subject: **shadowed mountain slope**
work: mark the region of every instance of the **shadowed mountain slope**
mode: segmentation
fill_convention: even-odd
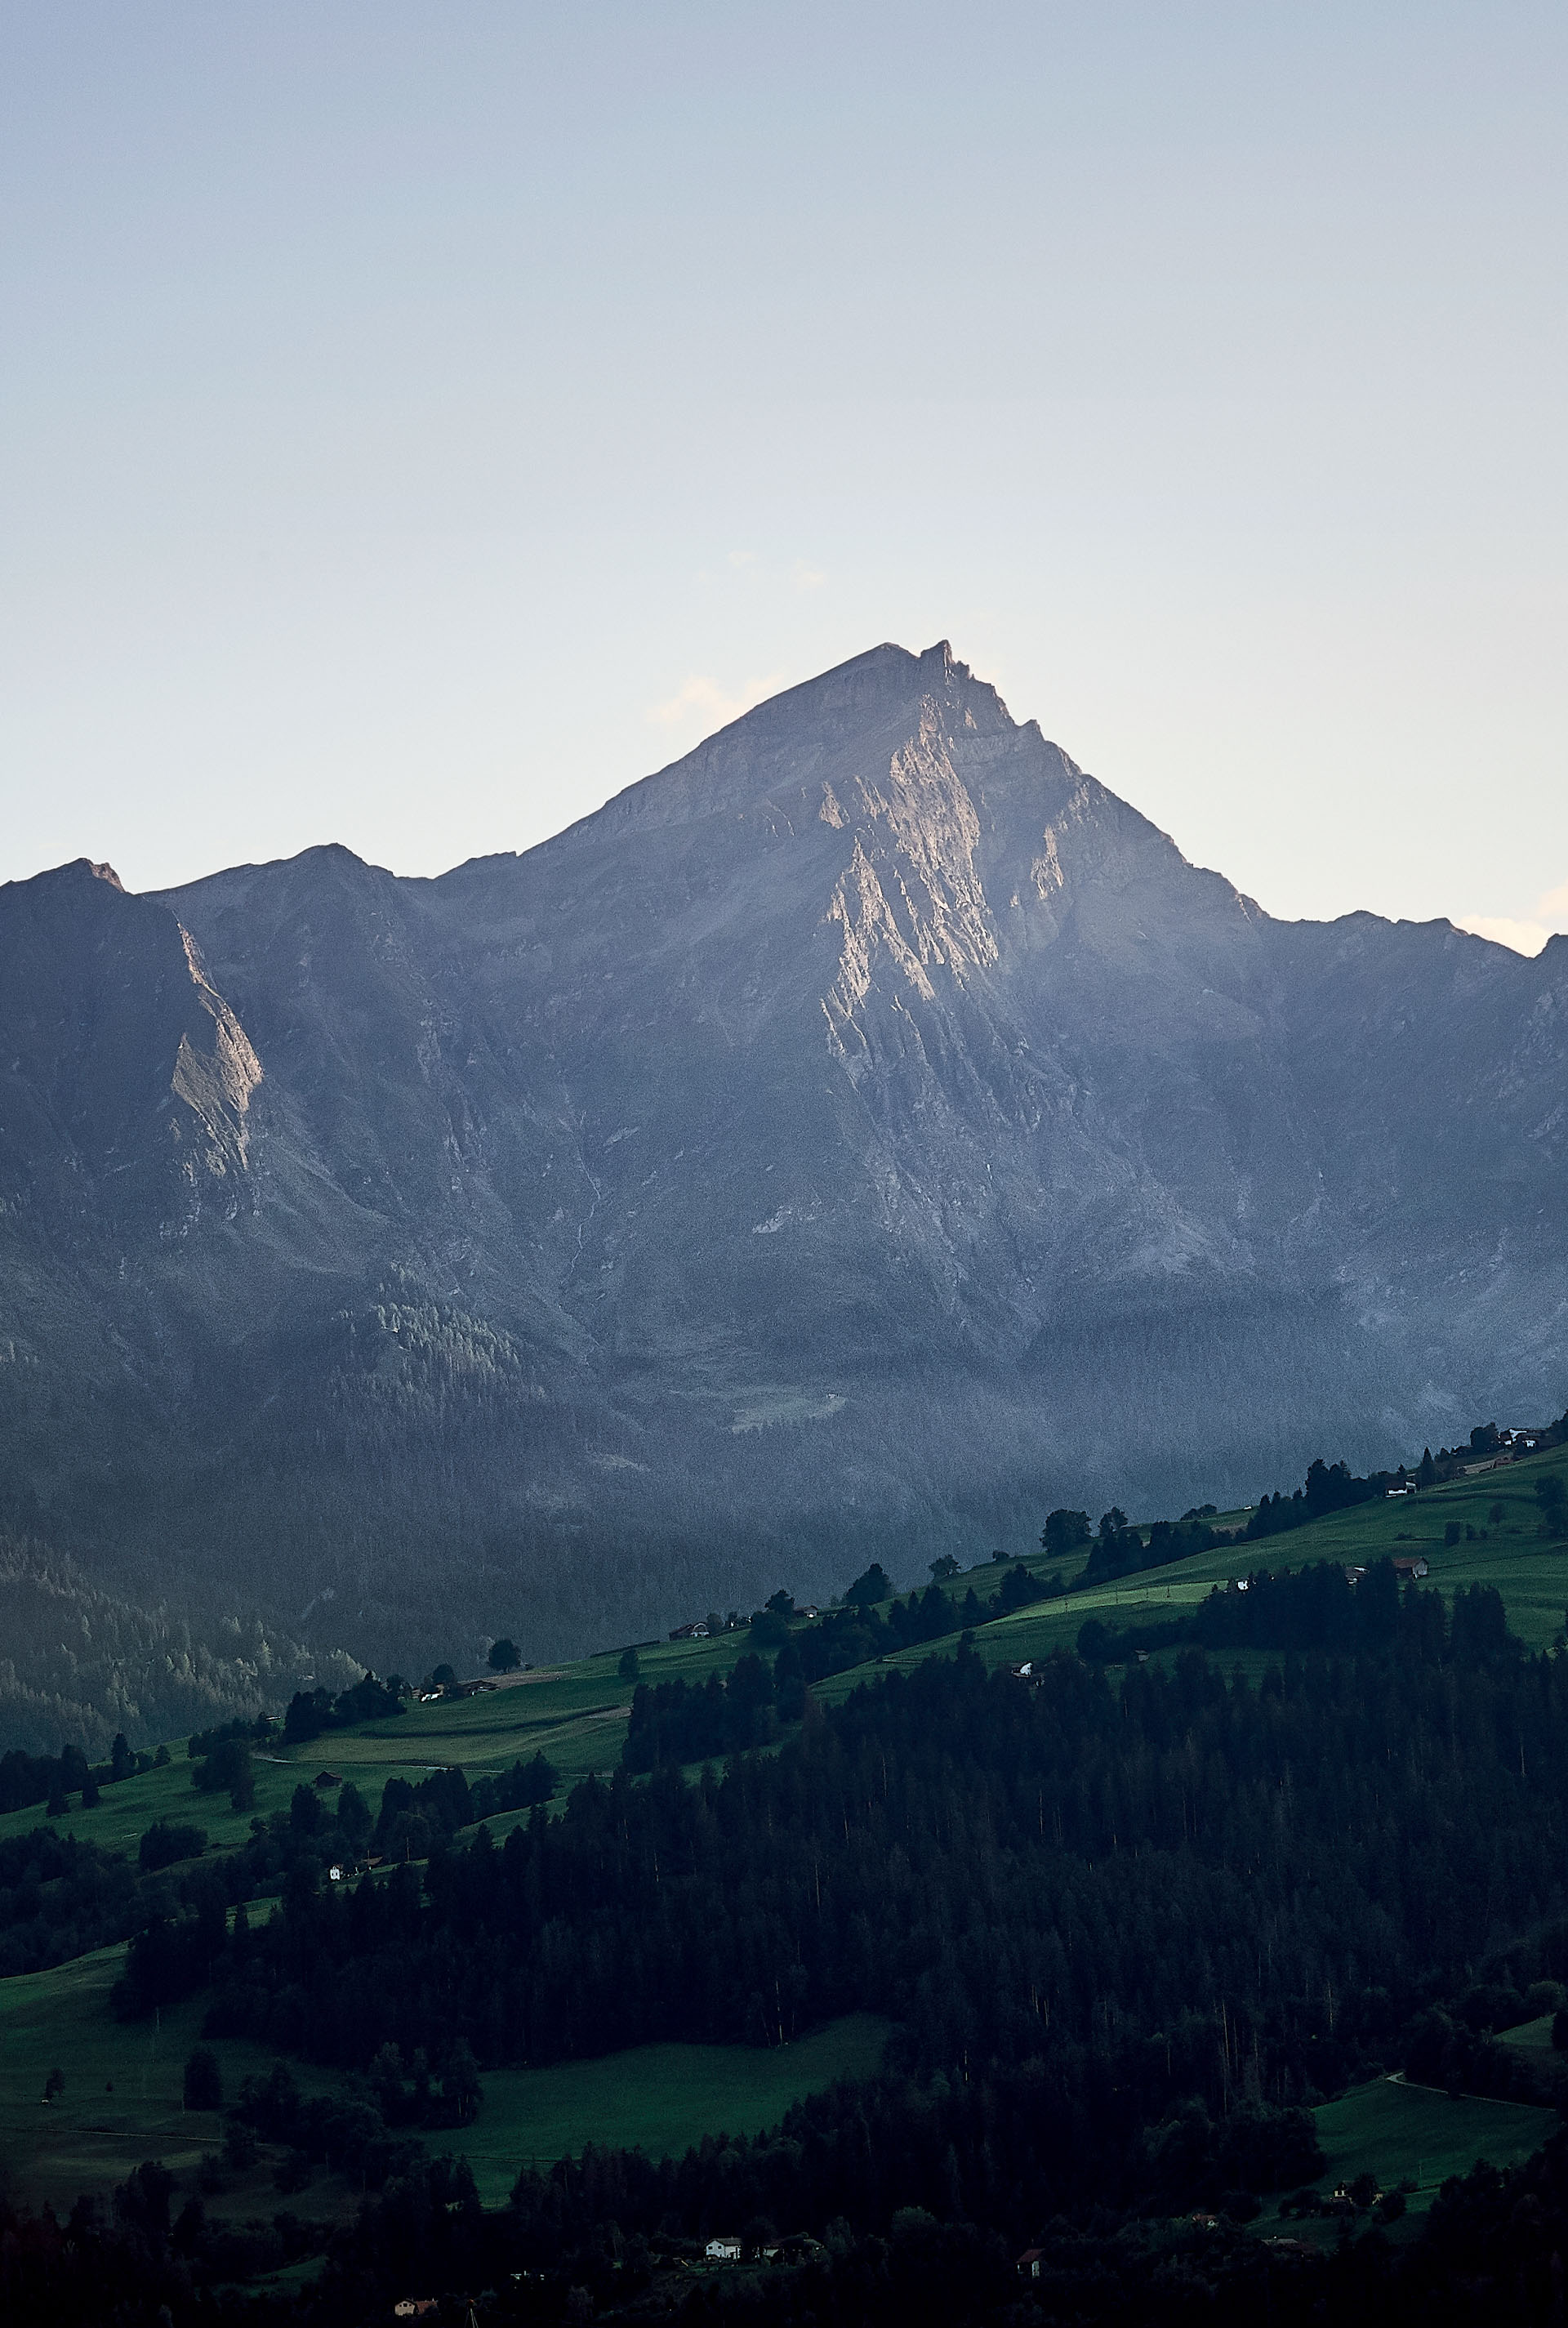
[[[1568,941],[1530,962],[1442,925],[1278,925],[1046,742],[940,645],[917,657],[887,645],[766,704],[540,849],[402,881],[333,847],[136,899],[84,864],[0,891],[0,1455],[26,1522],[132,1591],[157,1583],[216,1610],[237,1600],[373,1654],[509,1629],[540,1652],[637,1631],[789,1581],[820,1591],[877,1554],[910,1576],[939,1548],[1019,1544],[1057,1501],[1168,1507],[1276,1484],[1318,1450],[1387,1460],[1475,1419],[1560,1410],[1568,1365]]]

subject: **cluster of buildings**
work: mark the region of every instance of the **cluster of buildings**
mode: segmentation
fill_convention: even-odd
[[[669,1634],[668,1638],[671,1642],[707,1639],[711,1637],[716,1629],[708,1619],[696,1619],[675,1628]],[[720,1632],[730,1632],[746,1629],[748,1621],[732,1611],[717,1628]],[[796,1619],[816,1619],[820,1612],[817,1604],[808,1602],[793,1609],[792,1612]]]
[[[1419,1554],[1395,1555],[1391,1563],[1396,1577],[1402,1581],[1425,1579],[1431,1572],[1426,1556]],[[1366,1565],[1347,1563],[1343,1569],[1347,1582],[1354,1588],[1366,1574]]]
[[[756,2248],[755,2259],[764,2263],[793,2263],[803,2262],[822,2252],[821,2243],[807,2234],[793,2234]],[[710,2263],[737,2264],[744,2259],[744,2243],[737,2235],[720,2234],[707,2241],[704,2252],[705,2260]]]

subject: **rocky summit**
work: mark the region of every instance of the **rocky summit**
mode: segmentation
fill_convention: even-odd
[[[820,1593],[876,1557],[909,1580],[938,1552],[1023,1547],[1055,1503],[1166,1512],[1291,1483],[1313,1454],[1387,1463],[1486,1414],[1526,1422],[1563,1407],[1568,1363],[1568,939],[1530,962],[1444,924],[1277,923],[1085,773],[940,644],[917,656],[888,644],[773,699],[540,848],[402,880],[333,846],[140,897],[86,860],[0,890],[0,1496],[10,1527],[135,1600],[155,1595],[208,1622],[249,1609],[375,1656],[513,1633],[531,1655],[627,1638],[787,1582]]]

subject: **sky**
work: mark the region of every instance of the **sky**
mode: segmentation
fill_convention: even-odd
[[[917,650],[940,637],[1084,765],[1277,915],[1446,916],[1532,951],[1568,921],[1564,274],[1568,11],[1524,0],[923,5],[493,0],[0,2],[0,880],[86,854],[144,889],[334,840],[403,873],[541,840],[760,699],[888,638]]]

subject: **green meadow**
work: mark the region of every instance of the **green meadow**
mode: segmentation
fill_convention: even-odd
[[[710,2134],[753,2135],[775,2125],[793,2103],[844,2078],[863,2079],[875,2073],[882,2059],[890,2025],[876,2015],[856,2014],[839,2020],[790,2045],[774,2049],[669,2043],[645,2046],[596,2060],[488,2075],[481,2117],[460,2138],[487,2204],[501,2201],[522,2164],[546,2165],[563,2156],[579,2154],[586,2145],[642,2149],[653,2157],[679,2155]]]
[[[1554,2051],[1552,2035],[1554,2015],[1548,2014],[1502,2033],[1502,2042],[1534,2056],[1551,2053]]]
[[[1327,2166],[1317,2186],[1326,2193],[1367,2171],[1385,2190],[1407,2181],[1415,2186],[1407,2201],[1412,2214],[1426,2211],[1444,2179],[1467,2173],[1479,2158],[1499,2167],[1519,2163],[1537,2149],[1559,2124],[1555,2111],[1523,2104],[1449,2095],[1385,2077],[1353,2089],[1313,2112]]]
[[[182,2098],[183,2062],[201,2038],[202,1999],[165,2011],[151,2023],[121,2024],[110,2014],[108,1996],[126,1955],[116,1946],[42,1973],[0,1981],[0,2160],[8,2187],[33,2202],[67,2209],[80,2191],[107,2189],[150,2155],[161,2158],[188,2188],[203,2157],[222,2143],[222,2113],[185,2111]],[[653,2157],[680,2154],[709,2136],[754,2134],[775,2124],[794,2101],[842,2078],[874,2074],[885,2049],[889,2024],[872,2014],[846,2016],[782,2049],[660,2043],[588,2060],[487,2074],[479,2117],[458,2135],[431,2137],[433,2149],[448,2142],[468,2157],[485,2203],[501,2203],[523,2164],[548,2164],[588,2145],[642,2148]],[[208,2201],[217,2216],[269,2214],[280,2202],[271,2180],[274,2152]],[[224,2038],[211,2041],[230,2103],[246,2076],[266,2075],[275,2057],[260,2046]],[[324,2173],[292,2204],[312,2214],[337,2213],[352,2204],[358,2192]],[[289,2069],[305,2092],[329,2091],[340,2079],[293,2060]],[[63,2091],[46,2104],[44,2084],[54,2069],[63,2072]]]
[[[199,1999],[166,2011],[150,2023],[122,2024],[108,2011],[108,1994],[125,1959],[123,1946],[94,1952],[40,1974],[17,1976],[0,1983],[0,2159],[9,2188],[32,2201],[67,2209],[79,2192],[120,2182],[141,2160],[157,2155],[185,2182],[223,2136],[221,2113],[184,2111],[182,2098],[183,2062],[198,2040],[204,2004]],[[233,2100],[244,2076],[267,2072],[272,2057],[258,2047],[227,2042],[213,2047],[222,2059],[225,2097]],[[271,2211],[279,2202],[268,2179],[255,2175],[228,2196],[229,2209]],[[52,2102],[42,2101],[45,2081],[53,2069],[64,2073],[64,2091]],[[326,2082],[293,2064],[305,2089],[321,2089]]]
[[[1540,1537],[1535,1481],[1548,1471],[1568,1478],[1568,1449],[1559,1449],[1408,1497],[1364,1505],[1282,1535],[1218,1548],[1122,1581],[1028,1607],[979,1629],[973,1646],[992,1666],[1022,1662],[1075,1646],[1079,1628],[1090,1615],[1115,1623],[1150,1622],[1197,1604],[1214,1586],[1259,1568],[1293,1568],[1321,1560],[1364,1566],[1375,1559],[1409,1555],[1425,1557],[1430,1570],[1427,1584],[1451,1596],[1456,1587],[1480,1582],[1495,1587],[1504,1599],[1511,1629],[1532,1648],[1547,1647],[1563,1630],[1568,1600],[1568,1542],[1548,1543]],[[824,1699],[842,1698],[867,1676],[859,1669],[820,1685]],[[960,1594],[972,1583],[982,1599],[994,1571],[987,1564],[953,1580]],[[1042,1579],[1062,1565],[1037,1551],[1024,1563]],[[889,1657],[886,1665],[913,1666],[933,1650],[923,1647]],[[1248,1514],[1224,1514],[1214,1525],[1238,1528]],[[1462,1530],[1458,1544],[1444,1542],[1451,1523]],[[1253,1660],[1226,1657],[1247,1671]]]

